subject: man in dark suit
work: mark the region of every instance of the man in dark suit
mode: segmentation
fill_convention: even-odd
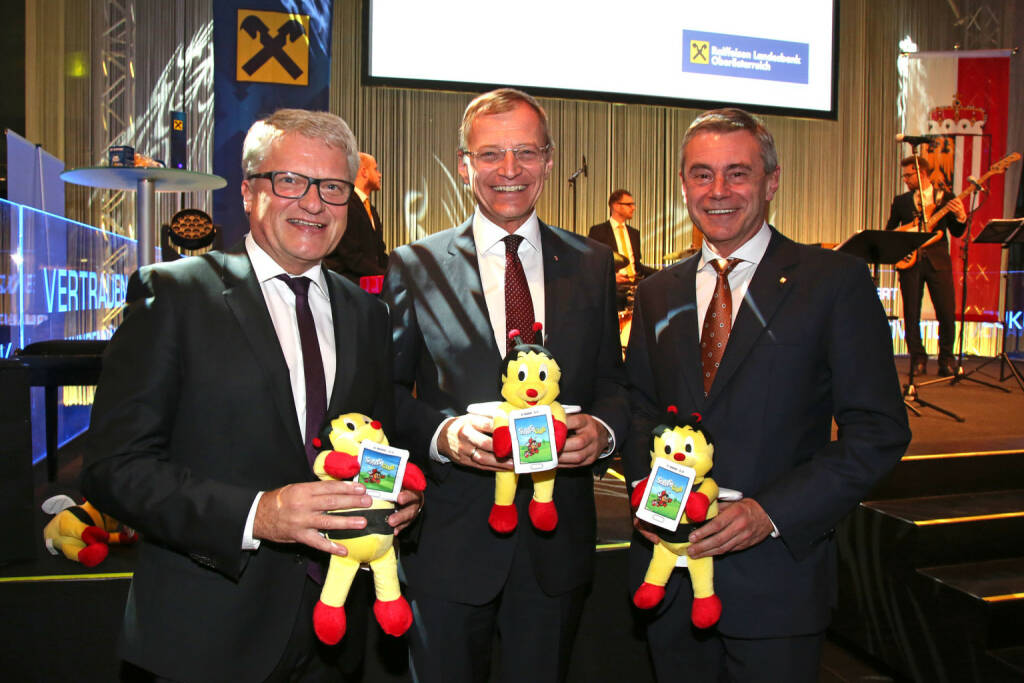
[[[609,220],[595,225],[589,229],[588,236],[606,245],[625,259],[625,263],[618,267],[615,274],[618,298],[618,308],[622,310],[627,308],[631,299],[630,294],[637,281],[655,271],[642,263],[640,236],[639,231],[626,223],[633,217],[636,207],[634,198],[625,189],[617,189],[610,196],[608,201],[610,216]]]
[[[325,266],[340,273],[358,284],[362,276],[384,275],[387,267],[387,255],[383,235],[383,224],[375,206],[371,203],[369,195],[381,189],[381,176],[376,159],[369,154],[359,153],[360,166],[354,182],[355,190],[348,201],[348,222],[344,233],[336,248],[323,260]]]
[[[92,415],[81,489],[92,503],[141,531],[143,540],[130,591],[119,652],[124,659],[166,681],[336,680],[339,673],[313,634],[312,612],[319,596],[317,563],[345,550],[322,537],[321,530],[364,528],[365,517],[330,517],[327,510],[370,505],[362,484],[316,480],[308,459],[317,452],[313,440],[326,416],[357,410],[393,426],[389,319],[384,305],[320,264],[344,231],[357,145],[345,121],[327,112],[281,110],[252,126],[244,142],[242,195],[251,231],[234,249],[143,268],[130,279],[126,318],[108,345]],[[419,496],[405,493],[389,523],[396,528],[409,523],[419,507]]]
[[[723,607],[717,626],[701,631],[691,625],[692,590],[686,570],[674,570],[646,628],[658,680],[675,680],[680,673],[700,681],[817,681],[821,645],[835,594],[835,547],[831,529],[902,455],[910,436],[893,361],[888,326],[865,263],[845,255],[794,243],[766,224],[767,208],[778,187],[780,172],[772,136],[756,119],[739,109],[704,112],[690,127],[681,143],[681,178],[690,218],[705,238],[701,253],[649,278],[639,285],[626,364],[631,385],[634,420],[624,457],[628,481],[635,483],[650,473],[650,434],[672,404],[681,416],[697,412],[714,438],[713,477],[720,486],[741,492],[742,500],[720,504],[719,514],[689,534],[689,558],[714,557],[714,587]],[[641,585],[656,537],[647,523],[635,522],[643,537],[635,536],[631,549],[631,587]],[[838,440],[829,439],[833,417],[838,425]],[[712,331],[724,347],[722,355],[710,338]]]
[[[473,216],[462,225],[394,250],[383,290],[394,325],[396,409],[401,416],[394,440],[410,451],[430,479],[416,546],[402,556],[417,619],[411,630],[413,664],[419,681],[487,681],[494,633],[501,634],[500,681],[548,681],[563,680],[593,564],[595,525],[592,467],[600,456],[610,453],[628,425],[628,405],[618,341],[610,250],[592,241],[540,222],[534,207],[552,167],[552,143],[545,112],[531,96],[510,88],[478,96],[467,108],[462,122],[458,174],[472,189],[478,206]],[[495,471],[512,469],[510,463],[494,458],[491,415],[483,407],[468,415],[471,404],[499,400],[499,373],[510,324],[529,306],[529,319],[543,322],[546,346],[561,366],[561,403],[581,407],[567,418],[569,434],[561,453],[554,495],[558,524],[550,533],[535,530],[528,512],[533,488],[529,477],[521,477],[515,499],[519,525],[509,534],[497,534],[488,523],[495,495]]]
[[[609,220],[595,225],[589,229],[588,236],[602,243],[627,258],[628,262],[617,269],[616,281],[620,283],[635,280],[638,275],[642,276],[654,271],[642,264],[640,237],[639,230],[626,223],[633,218],[636,206],[634,198],[625,189],[617,189],[610,196],[608,202],[610,216]]]
[[[938,375],[950,376],[954,373],[955,301],[949,243],[947,233],[959,238],[966,230],[966,213],[961,200],[932,184],[930,163],[922,157],[910,156],[902,160],[902,179],[908,188],[908,192],[895,196],[885,229],[892,230],[908,224],[926,225],[933,213],[948,205],[949,211],[931,229],[934,241],[917,251],[915,264],[899,270],[899,279],[903,303],[905,338],[915,376],[927,373],[928,355],[921,340],[920,319],[923,294],[926,284],[936,315],[939,336]],[[922,194],[924,198],[923,216],[919,198]]]

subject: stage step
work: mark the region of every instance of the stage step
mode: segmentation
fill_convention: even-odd
[[[868,499],[875,500],[1000,490],[1006,488],[1008,482],[1024,482],[1024,451],[1011,450],[905,456],[890,473],[872,492]]]
[[[864,502],[857,512],[868,517],[860,523],[869,525],[880,546],[897,550],[897,555],[883,558],[883,563],[896,567],[918,567],[950,563],[960,552],[965,559],[977,561],[1005,558],[1019,552],[1019,546],[1007,543],[1008,538],[1024,538],[1024,489],[1008,490],[896,499]]]
[[[1024,646],[1024,558],[1019,557],[1021,545],[1010,540],[1024,538],[1024,489],[868,501],[862,504],[838,526],[840,592],[832,628],[834,634],[854,644],[913,680],[1013,680],[988,669],[1003,671],[1006,667],[986,654],[988,650]]]

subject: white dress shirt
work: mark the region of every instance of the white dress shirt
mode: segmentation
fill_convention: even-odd
[[[749,285],[770,241],[771,233],[767,223],[763,223],[759,231],[727,258],[741,259],[728,276],[732,297],[732,320],[734,321]],[[698,316],[697,326],[698,338],[702,331],[704,318],[715,289],[718,275],[710,261],[721,258],[708,241],[704,239],[696,275],[696,300]]]
[[[489,317],[497,347],[504,358],[506,348],[505,283],[505,244],[503,240],[510,233],[495,224],[482,214],[478,207],[473,216],[472,231],[477,253],[478,267]],[[539,220],[534,210],[524,224],[515,230],[513,234],[523,237],[517,252],[523,267],[532,300],[535,321],[545,323],[545,308],[543,256],[541,246]],[[442,430],[453,418],[448,418],[440,423],[431,440],[430,449],[430,458],[443,463],[451,461],[437,450],[437,440]],[[615,451],[615,435],[604,421],[594,417],[609,433],[609,447],[600,457],[604,457]],[[495,387],[495,396],[499,392]]]
[[[300,433],[305,442],[306,401],[304,367],[295,304],[295,295],[289,285],[277,277],[282,274],[291,276],[264,251],[249,233],[245,236],[245,247],[264,298],[287,365]],[[307,294],[316,329],[324,370],[327,393],[326,399],[329,406],[336,370],[335,340],[332,313],[325,275],[321,266],[316,265],[300,275],[313,281]],[[255,498],[246,522],[242,549],[258,549],[259,540],[252,537],[254,517],[262,491]]]

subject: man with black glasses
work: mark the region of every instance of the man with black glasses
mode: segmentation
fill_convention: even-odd
[[[81,489],[92,503],[142,532],[143,539],[127,605],[119,655],[161,680],[336,680],[340,674],[313,632],[312,612],[320,594],[321,562],[345,549],[326,540],[321,529],[364,529],[365,517],[328,517],[327,510],[371,505],[362,484],[317,481],[311,467],[315,439],[326,417],[357,410],[382,422],[386,432],[393,428],[389,318],[384,304],[320,264],[345,230],[353,172],[358,164],[356,140],[343,120],[325,112],[281,110],[252,126],[244,142],[242,196],[251,231],[235,249],[142,268],[129,282],[126,318],[109,344],[93,409]],[[409,523],[420,508],[420,495],[404,492],[388,523],[397,530]]]
[[[419,681],[488,681],[494,635],[500,634],[502,652],[495,678],[502,681],[552,681],[564,679],[587,587],[593,573],[595,528],[592,469],[596,461],[623,439],[629,416],[617,331],[612,256],[606,246],[540,222],[534,209],[553,164],[553,145],[545,112],[533,97],[514,89],[501,89],[476,97],[464,111],[458,172],[476,198],[476,212],[460,226],[393,250],[383,294],[391,309],[394,330],[396,411],[401,415],[393,441],[409,449],[430,480],[416,547],[407,548],[403,560],[417,621],[410,630],[414,670]],[[531,506],[532,478],[522,476],[512,505],[495,505],[495,471],[512,469],[508,460],[495,459],[491,412],[471,405],[499,399],[499,375],[511,328],[521,331],[526,342],[534,341],[532,322],[543,322],[544,344],[561,366],[560,402],[580,408],[567,416],[568,437],[560,454],[553,505]],[[497,519],[506,532],[496,532],[488,521]]]

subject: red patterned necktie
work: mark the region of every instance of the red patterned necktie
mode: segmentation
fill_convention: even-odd
[[[736,265],[740,263],[740,259],[715,259],[710,262],[718,274],[714,292],[704,318],[700,343],[704,393],[707,397],[722,358],[731,331],[732,319],[732,296],[728,275]]]
[[[314,321],[308,299],[308,291],[312,280],[306,277],[291,277],[282,273],[278,278],[285,281],[295,294],[295,304],[303,362],[306,398],[305,442],[304,444],[308,460],[312,466],[319,452],[311,443],[316,437],[326,415],[326,386],[324,369]]]
[[[506,355],[515,344],[508,337],[508,332],[514,329],[520,331],[524,343],[532,343],[534,338],[533,325],[535,321],[532,300],[523,267],[518,255],[518,249],[524,238],[518,235],[509,235],[503,239],[506,248],[505,269],[505,281]]]

